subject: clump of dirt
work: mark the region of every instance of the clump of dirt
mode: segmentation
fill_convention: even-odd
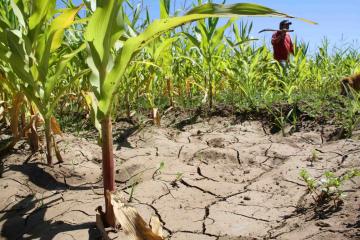
[[[198,110],[196,119],[188,119],[196,115],[174,111],[162,118],[163,128],[149,125],[138,126],[131,123],[117,123],[114,128],[116,171],[116,183],[123,196],[131,201],[145,219],[150,219],[151,214],[158,216],[163,225],[166,237],[173,240],[198,239],[203,240],[298,239],[356,239],[360,238],[359,217],[359,177],[347,182],[343,187],[346,196],[340,206],[333,208],[329,205],[315,207],[305,184],[298,176],[302,168],[319,180],[327,169],[339,176],[348,170],[360,167],[360,141],[345,139],[324,142],[324,132],[333,126],[323,125],[323,131],[300,129],[284,138],[280,133],[270,134],[261,121],[238,121],[236,115],[211,116]],[[1,237],[5,239],[37,238],[44,239],[100,239],[100,234],[95,227],[95,208],[103,204],[101,171],[101,150],[96,141],[96,137],[85,139],[68,134],[58,141],[65,163],[50,168],[45,165],[45,156],[41,154],[32,155],[27,149],[15,151],[2,159],[3,171],[0,183],[0,215]],[[110,233],[113,239],[124,239],[117,234]],[[315,148],[317,155],[315,161],[310,161]],[[171,113],[178,116],[170,117]]]

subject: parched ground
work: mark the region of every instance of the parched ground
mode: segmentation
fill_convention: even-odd
[[[157,215],[163,223],[165,234],[170,240],[216,240],[265,239],[360,239],[360,178],[349,181],[343,188],[347,195],[342,206],[337,209],[330,206],[315,209],[303,181],[299,177],[300,170],[305,168],[317,179],[328,169],[340,175],[350,169],[360,167],[360,141],[348,139],[327,142],[319,131],[306,131],[298,132],[286,137],[276,134],[270,135],[259,122],[251,121],[236,124],[229,118],[214,117],[180,128],[147,126],[142,128],[115,129],[116,182],[121,195],[130,200],[147,221],[151,215]],[[68,134],[59,139],[59,145],[66,163],[50,168],[44,165],[45,157],[41,154],[31,155],[26,143],[19,142],[15,151],[1,160],[0,197],[0,215],[1,239],[100,239],[100,235],[94,226],[96,206],[103,205],[101,170],[101,150],[95,141]],[[317,153],[317,159],[313,162],[309,161],[315,148]],[[116,233],[110,235],[116,239]],[[123,239],[120,235],[117,239]]]

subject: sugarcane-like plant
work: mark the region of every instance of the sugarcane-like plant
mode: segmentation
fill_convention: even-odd
[[[260,5],[243,3],[228,5],[215,4],[209,3],[194,8],[187,12],[184,16],[178,17],[169,17],[153,21],[143,32],[135,36],[128,38],[119,44],[120,38],[125,36],[126,24],[122,7],[123,0],[98,0],[96,3],[96,9],[89,22],[85,35],[86,42],[91,54],[88,60],[88,64],[92,71],[92,82],[94,91],[98,104],[94,112],[96,112],[96,119],[101,123],[103,170],[105,201],[105,219],[108,225],[115,226],[114,210],[111,201],[111,193],[115,192],[112,128],[111,114],[112,114],[114,100],[118,92],[119,87],[130,62],[137,53],[149,43],[169,30],[190,22],[211,17],[232,17],[242,15],[257,15],[262,16],[264,15],[293,18],[292,17],[269,8]],[[159,2],[164,5],[164,0]]]

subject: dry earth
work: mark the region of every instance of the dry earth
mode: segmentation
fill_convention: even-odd
[[[315,178],[320,178],[325,170],[332,170],[339,176],[349,169],[360,166],[360,142],[352,139],[325,142],[318,131],[307,131],[297,132],[287,137],[267,134],[259,122],[253,121],[234,123],[228,118],[215,117],[211,119],[184,126],[181,130],[175,128],[147,126],[143,128],[117,129],[115,137],[116,181],[119,190],[125,198],[130,199],[131,186],[135,186],[133,190],[132,203],[147,221],[151,215],[157,215],[163,224],[166,236],[172,240],[215,240],[268,239],[360,239],[360,178],[350,181],[343,187],[347,195],[342,206],[338,209],[327,208],[315,210],[311,204],[312,200],[306,192],[306,187],[299,177],[300,170],[305,167]],[[43,154],[31,155],[26,143],[20,142],[16,147],[15,151],[1,160],[0,197],[0,215],[1,239],[100,239],[100,235],[94,226],[96,206],[103,205],[101,170],[101,153],[96,141],[67,134],[61,138],[59,145],[66,163],[50,168],[46,166]],[[309,160],[314,148],[318,153],[318,160],[312,163]],[[117,239],[123,239],[120,235]]]

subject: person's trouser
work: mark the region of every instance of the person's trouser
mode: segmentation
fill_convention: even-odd
[[[283,70],[283,74],[286,75],[288,74],[288,61],[284,60],[280,60],[279,63]]]

